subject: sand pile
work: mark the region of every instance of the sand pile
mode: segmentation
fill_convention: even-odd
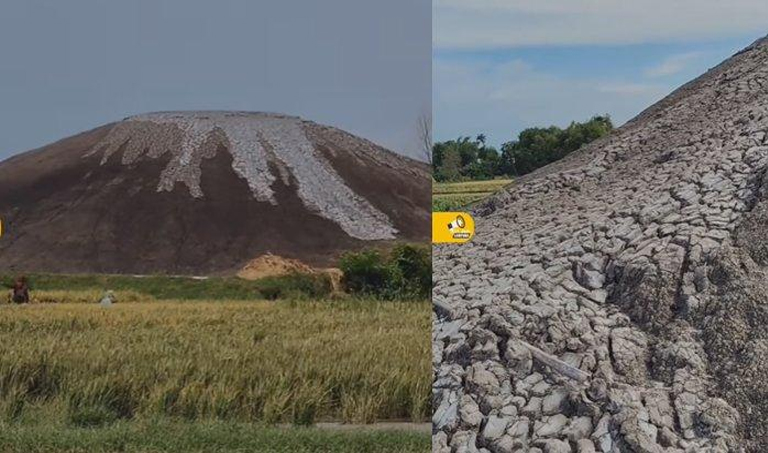
[[[302,274],[324,274],[329,278],[333,294],[338,294],[343,292],[342,280],[343,278],[343,272],[337,268],[313,268],[305,264],[298,260],[285,258],[271,254],[266,254],[250,261],[237,273],[237,277],[248,280],[256,280],[267,277],[280,276],[288,275],[297,273]]]
[[[312,274],[317,271],[298,260],[285,258],[271,254],[267,254],[256,258],[246,264],[237,274],[238,277],[248,280],[256,280],[261,278],[287,275],[296,273],[305,274]]]

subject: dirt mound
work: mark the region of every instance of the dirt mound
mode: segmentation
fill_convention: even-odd
[[[6,224],[5,234],[0,241],[0,270],[60,272],[207,274],[236,272],[252,258],[270,252],[316,266],[329,266],[345,251],[402,240],[426,241],[429,237],[430,195],[429,167],[337,129],[283,115],[240,112],[162,112],[131,117],[0,162],[0,215]]]
[[[256,280],[267,277],[288,275],[296,273],[303,274],[323,274],[327,276],[331,284],[331,290],[333,294],[340,294],[344,292],[342,284],[343,276],[343,272],[337,268],[313,268],[305,264],[298,260],[288,259],[271,254],[267,254],[254,259],[248,263],[237,273],[237,277],[248,280]]]
[[[434,255],[434,435],[435,451],[515,451],[690,452],[763,451],[768,439],[765,383],[768,379],[768,261],[765,244],[768,240],[768,39],[759,41],[651,107],[610,136],[524,178],[477,209],[477,236],[466,246],[437,246]]]
[[[255,259],[247,263],[237,274],[238,277],[248,280],[255,280],[267,277],[288,275],[293,273],[310,274],[315,273],[314,269],[298,260],[284,258],[270,254],[266,254]]]

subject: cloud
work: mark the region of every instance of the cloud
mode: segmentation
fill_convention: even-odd
[[[671,87],[662,84],[644,83],[635,80],[567,77],[541,71],[522,60],[517,59],[502,63],[439,57],[434,61],[434,85],[435,139],[441,140],[480,133],[487,133],[492,143],[497,144],[512,139],[525,127],[554,125],[565,126],[574,120],[583,121],[596,114],[610,114],[617,125],[629,119],[671,91]]]
[[[670,76],[681,72],[686,69],[689,65],[702,57],[704,53],[702,52],[689,52],[670,56],[666,58],[657,65],[646,70],[645,75],[652,78]]]
[[[440,49],[486,49],[549,45],[611,45],[687,41],[703,39],[716,39],[753,34],[759,35],[768,32],[765,19],[768,15],[768,3],[764,0],[677,0],[673,1],[661,0],[625,1],[613,0],[434,0],[434,45]]]

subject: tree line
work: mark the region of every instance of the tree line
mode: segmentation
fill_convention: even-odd
[[[614,128],[609,115],[594,116],[586,122],[572,122],[566,129],[555,126],[529,128],[520,132],[517,139],[504,143],[498,149],[486,143],[487,138],[483,133],[473,137],[459,137],[458,139],[435,143],[432,148],[433,175],[437,181],[444,182],[491,179],[495,177],[508,177],[521,176],[562,158],[584,145],[610,133]]]

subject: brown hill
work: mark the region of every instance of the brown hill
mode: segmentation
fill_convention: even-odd
[[[427,165],[395,154],[344,131],[277,114],[233,112],[161,112],[131,117],[11,158],[0,164],[0,215],[5,222],[5,234],[0,241],[0,269],[17,271],[199,274],[236,272],[246,262],[268,252],[316,266],[330,266],[341,252],[369,245],[401,240],[424,241],[429,238],[430,180]]]
[[[764,452],[768,443],[768,246],[768,39],[763,39],[681,88],[610,135],[524,178],[477,208],[476,239],[464,246],[440,246],[434,251],[434,303],[438,321],[434,330],[434,451],[633,452]]]

